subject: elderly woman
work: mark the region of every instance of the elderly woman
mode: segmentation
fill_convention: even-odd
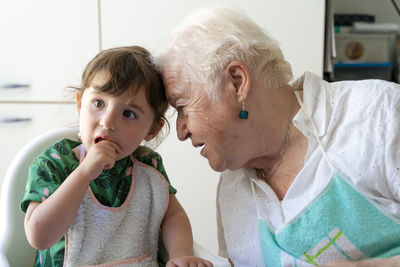
[[[311,73],[306,73],[292,84],[291,66],[284,58],[278,44],[242,12],[227,8],[208,8],[191,14],[173,34],[169,45],[156,57],[163,75],[168,100],[177,111],[177,133],[180,140],[190,139],[194,147],[202,147],[201,152],[214,170],[221,172],[217,198],[218,236],[221,256],[229,257],[236,266],[400,266],[400,235],[400,85],[389,82],[374,80],[328,83]]]

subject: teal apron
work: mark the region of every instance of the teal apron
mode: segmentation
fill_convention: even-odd
[[[251,183],[258,214],[258,221],[260,244],[265,266],[271,267],[280,266],[318,266],[332,261],[345,259],[353,261],[357,261],[368,258],[396,256],[400,254],[400,220],[377,208],[373,202],[367,199],[354,188],[349,178],[335,170],[329,160],[319,139],[316,128],[309,114],[305,108],[297,92],[295,92],[296,96],[303,111],[311,121],[314,132],[325,159],[332,169],[330,181],[320,194],[288,225],[278,231],[273,230],[272,226],[260,215],[260,204],[255,197],[254,182]]]

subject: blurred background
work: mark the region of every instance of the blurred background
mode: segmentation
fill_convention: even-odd
[[[325,57],[325,79],[332,81],[369,79],[381,79],[395,82],[399,82],[399,61],[400,41],[399,37],[400,23],[400,11],[399,9],[400,1],[396,0],[330,0],[327,4],[326,10],[329,15],[326,34],[331,30],[331,36],[325,35],[329,39],[332,35],[331,42],[326,42]]]

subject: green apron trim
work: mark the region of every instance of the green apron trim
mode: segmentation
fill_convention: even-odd
[[[343,178],[338,173],[334,173],[332,178],[334,182],[329,184],[327,189],[313,202],[292,222],[279,232],[274,232],[265,220],[259,219],[260,244],[266,266],[279,266],[288,265],[281,259],[292,259],[302,266],[307,263],[311,266],[317,266],[333,260],[347,259],[357,261],[367,258],[382,257],[388,257],[400,254],[400,224],[387,216],[348,183],[347,178]]]

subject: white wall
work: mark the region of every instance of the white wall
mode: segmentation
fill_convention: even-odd
[[[204,6],[212,4],[228,5],[240,8],[265,29],[270,34],[279,41],[286,57],[292,65],[295,78],[307,70],[322,76],[323,52],[324,16],[325,1],[319,0],[302,0],[298,1],[288,0],[250,0],[245,2],[240,0],[213,0],[191,1],[171,0],[167,1],[157,0],[148,1],[134,0],[101,0],[102,44],[102,49],[123,45],[137,44],[142,45],[151,51],[163,43],[174,26],[191,11]]]
[[[279,41],[288,61],[292,64],[295,78],[301,75],[306,69],[322,76],[323,69],[323,53],[325,1],[319,0],[251,0],[245,1],[235,0],[217,1],[205,0],[199,1],[159,0],[145,1],[123,0],[101,0],[102,49],[124,45],[141,45],[152,51],[164,42],[171,30],[186,14],[195,9],[210,4],[228,4],[242,9],[269,33]],[[175,126],[175,117],[170,117],[171,131],[167,138],[157,150],[163,157],[166,170],[172,183],[178,190],[177,196],[189,215],[193,227],[195,240],[217,254],[215,195],[219,174],[211,170],[206,159],[202,158],[199,154],[199,150],[192,147],[190,141],[182,142],[177,141]]]

